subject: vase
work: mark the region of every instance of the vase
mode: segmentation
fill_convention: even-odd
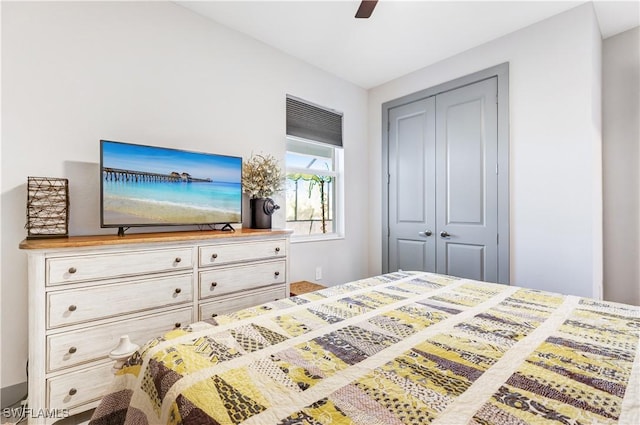
[[[251,218],[251,228],[258,229],[271,229],[272,225],[272,219],[271,217],[275,210],[279,209],[279,206],[275,204],[271,198],[250,198]]]

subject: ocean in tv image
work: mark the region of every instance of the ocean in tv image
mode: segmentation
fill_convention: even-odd
[[[102,179],[103,225],[109,226],[183,224],[237,223],[241,221],[242,188],[241,183],[242,158],[114,142],[102,141]]]

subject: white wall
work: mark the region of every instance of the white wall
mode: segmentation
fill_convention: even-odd
[[[0,388],[2,388],[2,362],[3,358],[2,353],[2,336],[0,332]],[[0,261],[0,308],[2,304],[2,278],[1,280],[2,272],[2,262]],[[2,59],[0,54],[0,94],[2,91]],[[0,102],[0,136],[2,133],[2,102]],[[1,390],[0,392],[0,408],[5,406],[6,403],[3,399]],[[0,196],[0,223],[2,223],[2,196]],[[2,163],[1,135],[0,137],[0,165]],[[0,3],[0,22],[2,22],[2,6]],[[0,171],[0,190],[2,187],[2,174]],[[2,240],[2,227],[0,224],[0,241]],[[2,245],[0,242],[0,259],[2,258]],[[0,331],[2,328],[2,318],[0,313]],[[2,35],[0,30],[0,47],[2,44]]]
[[[288,93],[344,112],[346,196],[353,208],[347,208],[345,240],[297,244],[291,246],[291,279],[313,279],[316,265],[323,265],[324,283],[333,284],[364,277],[368,271],[367,242],[367,221],[362,219],[361,206],[368,206],[368,180],[366,124],[368,99],[366,91],[247,37],[217,25],[171,2],[78,2],[2,3],[2,65],[1,250],[2,388],[25,381],[24,365],[27,355],[27,292],[26,255],[17,248],[24,235],[27,175],[70,178],[70,234],[112,233],[114,229],[99,229],[99,160],[98,141],[102,138],[247,157],[253,152],[269,152],[284,160],[285,97]],[[274,216],[274,227],[285,227],[284,212]],[[283,195],[276,200],[285,203]]]
[[[600,62],[601,40],[593,9],[589,3],[478,47],[370,90],[369,96],[370,174],[370,210],[373,214],[370,224],[370,274],[379,272],[381,265],[381,181],[380,168],[374,165],[381,164],[381,104],[386,102],[504,62],[510,62],[510,220],[511,244],[510,271],[512,284],[578,295],[599,297],[602,280],[601,227],[602,217],[601,172],[600,85],[601,77]]]
[[[603,156],[604,178],[604,299],[640,305],[640,155],[640,26],[607,39],[603,43]]]

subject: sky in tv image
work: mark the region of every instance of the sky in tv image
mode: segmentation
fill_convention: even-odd
[[[173,172],[181,173],[185,172],[190,174],[193,178],[211,179],[218,182],[240,183],[242,158],[191,152],[157,147],[104,141],[103,146],[103,167],[151,173],[166,174]]]
[[[107,226],[234,223],[241,222],[242,192],[241,178],[242,158],[232,157],[155,147],[102,141],[102,225]],[[189,178],[184,178],[183,173],[189,174]]]

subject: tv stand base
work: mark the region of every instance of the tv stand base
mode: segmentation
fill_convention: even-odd
[[[224,231],[228,231],[235,232],[235,230],[231,225],[230,223],[227,223],[219,230]]]
[[[129,227],[119,227],[118,229],[117,236],[120,237],[124,237],[125,235],[125,231],[129,229]]]

